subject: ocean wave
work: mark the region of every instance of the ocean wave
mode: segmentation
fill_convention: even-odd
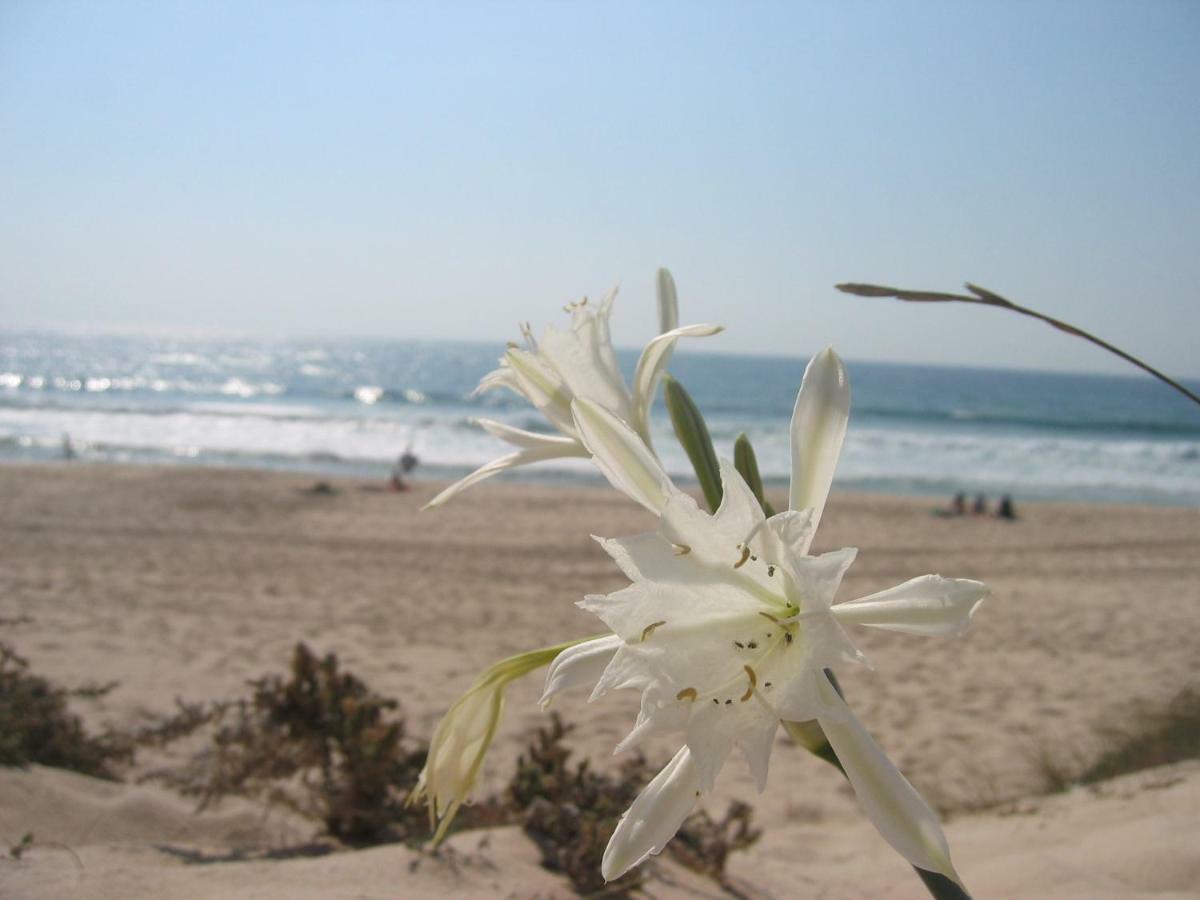
[[[1125,434],[1152,434],[1166,436],[1200,436],[1200,421],[1194,426],[1182,422],[1138,418],[1130,416],[1097,416],[1088,418],[1043,416],[956,408],[946,409],[896,409],[861,406],[854,409],[856,419],[875,419],[929,423],[957,423],[974,425],[1044,429],[1067,432],[1101,432]]]

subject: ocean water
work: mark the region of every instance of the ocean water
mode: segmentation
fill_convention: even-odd
[[[506,451],[504,445],[471,424],[474,416],[487,416],[536,431],[547,427],[536,410],[504,391],[469,397],[480,376],[494,368],[503,345],[365,340],[296,341],[0,332],[0,460],[61,460],[65,434],[79,457],[88,461],[265,467],[384,478],[396,456],[409,447],[421,458],[417,477],[456,477]],[[848,360],[853,396],[851,424],[836,480],[840,489],[945,496],[961,491],[1013,497],[1200,505],[1200,410],[1152,379],[871,363]],[[788,422],[806,359],[706,354],[680,350],[670,366],[705,413],[719,452],[728,456],[741,430],[751,436],[765,480],[786,485],[789,473]],[[691,472],[660,405],[654,419],[654,441],[668,471],[684,480]],[[597,481],[585,460],[566,460],[520,469],[519,478]],[[621,352],[621,364],[631,373],[637,353]]]

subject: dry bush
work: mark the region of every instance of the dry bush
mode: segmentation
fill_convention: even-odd
[[[1060,793],[1078,785],[1094,784],[1127,774],[1200,757],[1200,691],[1189,687],[1177,695],[1164,710],[1135,717],[1119,724],[1110,724],[1102,730],[1104,749],[1096,756],[1079,747],[1070,747],[1053,750],[1039,746],[1031,751],[1034,765],[1042,777],[1044,793]]]
[[[68,701],[73,698],[94,699],[111,691],[117,684],[90,685],[70,690],[55,686],[45,679],[29,673],[28,663],[9,646],[0,644],[0,765],[23,767],[33,763],[71,770],[101,778],[116,780],[114,766],[132,759],[132,746],[126,738],[108,731],[96,737],[86,732],[79,717],[68,710]]]
[[[1109,779],[1128,773],[1200,757],[1200,690],[1186,689],[1175,697],[1164,711],[1144,718],[1134,727],[1112,734],[1112,745],[1078,777],[1078,782],[1088,784]]]
[[[251,697],[205,705],[181,704],[177,714],[141,730],[139,743],[163,745],[210,726],[214,731],[210,744],[181,769],[162,770],[147,776],[201,798],[201,808],[226,795],[244,796],[283,806],[322,822],[330,835],[353,845],[408,839],[423,830],[426,815],[420,810],[404,810],[403,792],[414,783],[426,757],[426,747],[408,738],[403,721],[391,715],[399,704],[374,693],[358,677],[340,670],[334,653],[318,659],[302,642],[295,647],[288,677],[269,675],[251,682]]]

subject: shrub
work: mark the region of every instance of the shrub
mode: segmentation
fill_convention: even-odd
[[[30,674],[28,663],[9,646],[0,643],[0,765],[23,767],[33,763],[67,769],[93,776],[116,780],[114,766],[132,759],[132,747],[128,740],[111,732],[96,736],[87,734],[79,717],[67,710],[70,698],[94,699],[111,691],[117,684],[86,686],[72,690],[60,688],[41,677]]]
[[[269,675],[251,682],[251,697],[201,706],[181,704],[179,713],[142,731],[139,742],[166,744],[210,725],[216,728],[210,745],[181,770],[163,770],[148,776],[201,798],[200,808],[223,796],[240,795],[282,805],[320,820],[331,835],[350,844],[366,844],[411,837],[425,821],[424,812],[403,809],[403,787],[413,784],[425,760],[426,748],[407,738],[403,720],[391,716],[398,703],[375,694],[357,677],[340,669],[334,653],[319,659],[301,642],[294,650],[288,677]]]

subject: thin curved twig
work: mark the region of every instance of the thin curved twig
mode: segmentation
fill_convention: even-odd
[[[965,286],[973,296],[939,292],[910,290],[860,283],[842,283],[834,286],[842,292],[859,296],[874,297],[888,297],[910,302],[960,302],[997,307],[1040,320],[1063,332],[1086,340],[1131,363],[1179,392],[1200,406],[1200,396],[1140,359],[1073,325],[1015,303],[988,290],[968,282]]]

